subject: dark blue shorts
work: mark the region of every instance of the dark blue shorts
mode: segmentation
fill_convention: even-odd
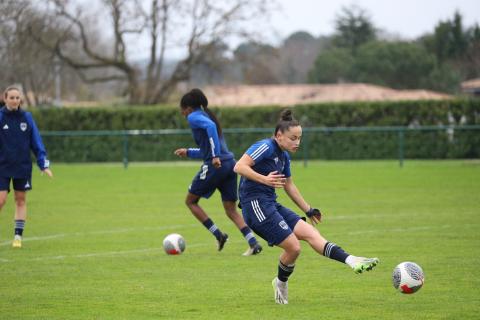
[[[31,178],[26,178],[22,179],[6,177],[0,177],[0,191],[10,191],[10,182],[13,181],[13,189],[17,191],[27,191],[32,189]]]
[[[259,198],[248,201],[241,201],[242,213],[245,221],[250,228],[263,239],[267,241],[270,246],[277,245],[286,239],[292,232],[297,223],[301,218],[296,213],[273,200],[267,200]]]
[[[229,160],[225,160],[221,162],[221,167],[217,169],[210,163],[205,163],[201,166],[200,170],[194,178],[189,188],[189,192],[195,195],[206,198],[208,199],[215,191],[217,188],[221,194],[222,201],[237,201],[238,198],[237,193],[237,174],[232,170],[236,163],[234,159]]]

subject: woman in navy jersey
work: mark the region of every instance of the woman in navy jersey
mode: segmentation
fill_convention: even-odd
[[[5,91],[3,96],[4,104],[0,111],[0,210],[5,205],[10,188],[10,184],[13,184],[15,203],[15,233],[12,245],[15,248],[22,248],[22,237],[27,215],[26,192],[32,188],[31,178],[32,174],[31,151],[35,154],[38,166],[42,172],[47,174],[51,178],[53,174],[49,168],[49,161],[46,156],[46,151],[34,120],[31,113],[23,111],[20,107],[22,99],[22,95],[20,89],[11,85]]]
[[[249,244],[249,248],[243,255],[248,256],[260,253],[262,248],[240,214],[236,211],[237,191],[237,174],[232,170],[236,163],[233,154],[228,150],[219,121],[208,108],[208,101],[201,89],[193,89],[182,97],[180,104],[181,113],[186,117],[198,148],[182,148],[175,150],[175,154],[180,157],[187,157],[195,159],[204,159],[200,170],[194,178],[189,188],[185,202],[187,206],[195,217],[216,237],[218,245],[218,251],[222,250],[229,236],[220,230],[198,203],[201,197],[208,198],[218,189],[221,194],[223,206],[227,215],[242,233]]]
[[[280,256],[277,275],[272,282],[276,304],[288,304],[288,279],[294,269],[295,263],[301,251],[299,240],[304,240],[317,252],[327,257],[349,265],[357,273],[368,271],[375,267],[379,261],[377,258],[366,258],[350,255],[337,245],[324,239],[314,225],[321,221],[321,212],[307,203],[294,183],[291,175],[289,152],[293,153],[298,150],[302,135],[302,129],[299,122],[294,119],[291,110],[284,110],[274,132],[274,137],[259,141],[252,145],[235,165],[234,170],[242,176],[239,189],[242,211],[245,221],[255,233],[267,241],[270,246],[278,246],[284,250]],[[275,189],[282,188],[303,213],[304,212],[310,220],[312,225],[308,224],[298,215],[291,210],[283,206],[276,201],[277,196]]]

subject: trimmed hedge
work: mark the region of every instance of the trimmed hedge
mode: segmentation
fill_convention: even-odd
[[[292,107],[295,115],[301,122],[304,127],[332,127],[341,126],[350,127],[427,125],[468,124],[480,124],[480,100],[446,100],[444,101],[424,101],[340,103],[304,105]],[[162,129],[185,129],[189,126],[177,107],[169,106],[149,107],[69,108],[49,108],[33,110],[34,118],[42,132],[51,131]],[[300,158],[306,155],[312,159],[389,159],[398,157],[398,135],[394,132],[317,132],[308,134],[308,150],[301,151],[293,158]],[[453,134],[444,130],[423,132],[414,131],[405,133],[405,158],[480,158],[480,132],[471,130],[457,131]],[[51,159],[56,162],[122,161],[124,154],[124,137],[118,136],[60,137],[43,135]],[[172,151],[178,147],[193,146],[194,142],[189,134],[162,136],[144,136],[128,137],[128,161],[155,161],[176,159]],[[283,108],[276,106],[267,107],[212,108],[224,128],[271,128],[275,126],[280,112]],[[230,149],[239,157],[250,144],[267,135],[255,133],[228,134],[226,136]]]
[[[420,125],[429,125],[448,124],[449,112],[458,124],[462,117],[465,117],[465,124],[480,124],[480,99],[464,100],[422,101],[339,103],[330,103],[293,106],[295,116],[302,121],[303,127],[334,126],[406,126],[414,122]],[[31,110],[41,131],[66,130],[119,130],[142,129],[167,129],[188,128],[186,121],[181,115],[177,107],[169,106],[145,107],[138,107],[79,108],[46,108]],[[267,107],[211,108],[215,113],[225,128],[266,128],[275,126],[280,112],[283,108],[276,106]]]

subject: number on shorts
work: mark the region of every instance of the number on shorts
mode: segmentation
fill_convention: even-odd
[[[200,175],[200,179],[203,180],[205,180],[207,172],[208,172],[208,165],[203,165],[202,167],[202,171]]]

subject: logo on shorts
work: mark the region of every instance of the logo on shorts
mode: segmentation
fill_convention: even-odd
[[[287,230],[288,230],[288,226],[285,221],[283,221],[283,220],[279,222],[279,225],[282,229]]]
[[[22,131],[26,131],[27,127],[27,123],[23,122],[21,123],[20,124],[20,128]]]
[[[24,187],[25,188],[30,188],[30,185],[28,181],[27,181]]]

